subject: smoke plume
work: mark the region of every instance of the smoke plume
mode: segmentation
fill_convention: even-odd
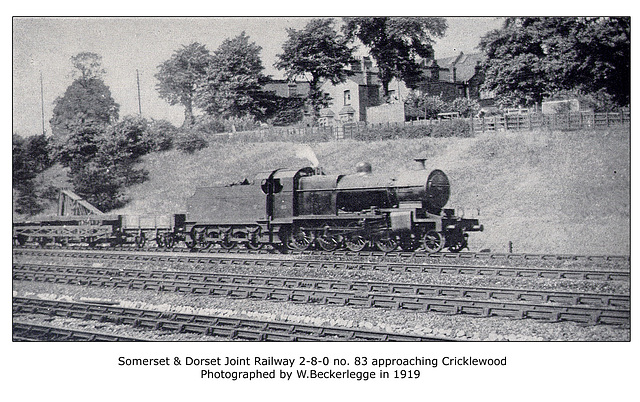
[[[319,166],[319,162],[314,152],[310,146],[306,144],[300,144],[302,145],[297,145],[295,149],[295,153],[296,157],[308,160],[314,168]]]

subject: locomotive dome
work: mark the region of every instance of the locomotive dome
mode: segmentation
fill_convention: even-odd
[[[356,166],[356,172],[360,174],[368,174],[372,173],[372,166],[369,162],[361,161],[363,162],[359,162]]]

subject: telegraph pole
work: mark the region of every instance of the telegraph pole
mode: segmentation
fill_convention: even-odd
[[[44,135],[46,134],[45,127],[44,109],[44,105],[43,86],[43,80],[42,71],[40,71],[41,100],[41,107],[42,127],[42,134]]]
[[[141,104],[140,87],[139,74],[138,69],[136,69],[137,83],[138,98],[139,114],[141,117]]]

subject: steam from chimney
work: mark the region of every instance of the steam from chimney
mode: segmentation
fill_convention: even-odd
[[[307,159],[311,164],[311,166],[315,168],[319,166],[319,162],[314,152],[310,146],[306,144],[302,144],[295,147],[295,154],[297,158]]]

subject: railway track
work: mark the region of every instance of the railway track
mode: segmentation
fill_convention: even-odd
[[[628,324],[630,319],[629,296],[607,294],[542,291],[530,289],[480,288],[475,287],[358,281],[315,278],[276,277],[209,273],[205,272],[159,271],[124,268],[106,268],[25,264],[15,264],[13,271],[13,280],[36,281],[91,286],[125,288],[139,290],[171,291],[202,295],[356,306],[401,309],[423,312],[436,312],[452,314],[468,314],[485,317],[498,316],[517,318],[532,318],[553,321],[572,321],[587,324]]]
[[[136,328],[167,332],[199,334],[214,337],[236,340],[265,341],[452,341],[446,338],[422,336],[407,334],[396,334],[355,329],[247,319],[200,315],[123,307],[91,303],[60,301],[13,297],[13,316],[33,314],[80,319],[126,325]],[[140,339],[118,337],[114,335],[39,326],[14,321],[14,340],[33,337],[37,339],[46,336],[52,340],[138,340]],[[95,339],[88,336],[94,335]]]
[[[441,260],[462,260],[466,261],[473,260],[480,260],[516,261],[520,260],[553,262],[553,261],[605,262],[629,263],[631,257],[624,255],[602,255],[535,253],[468,252],[448,252],[428,253],[419,250],[411,252],[403,251],[384,252],[373,250],[365,250],[358,252],[343,250],[338,250],[331,252],[311,249],[303,251],[289,250],[286,254],[316,257],[320,257],[374,258],[397,259],[419,261],[425,261],[434,259]],[[252,255],[269,255],[281,253],[278,250],[267,248],[257,250],[242,248],[227,249],[214,247],[205,249],[190,249],[186,247],[174,247],[169,249],[156,247],[136,248],[129,246],[117,246],[108,249],[115,251],[164,252],[177,253],[193,253],[219,255],[247,254]],[[79,245],[66,247],[26,245],[18,247],[14,246],[14,250],[19,249],[64,250],[102,250],[92,247]]]
[[[65,328],[41,325],[17,321],[14,320],[13,325],[12,341],[17,341],[125,341],[129,342],[138,341],[142,341],[142,339],[134,338],[99,332]]]
[[[569,268],[494,266],[439,264],[420,262],[403,262],[381,261],[376,262],[360,261],[340,261],[305,259],[296,259],[274,256],[265,257],[240,254],[212,253],[150,252],[126,250],[116,251],[77,249],[67,249],[22,248],[14,250],[14,255],[48,257],[96,259],[141,262],[176,262],[198,264],[210,264],[246,267],[267,267],[271,266],[295,268],[374,270],[401,272],[417,272],[437,274],[471,275],[559,279],[590,280],[611,280],[628,281],[630,277],[630,270],[593,270]]]

